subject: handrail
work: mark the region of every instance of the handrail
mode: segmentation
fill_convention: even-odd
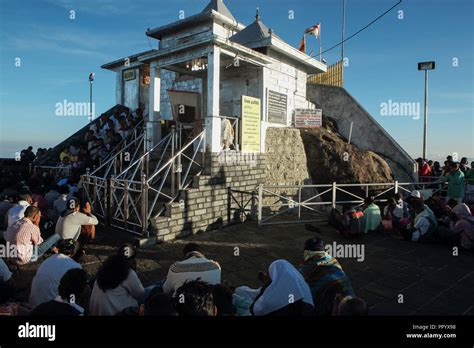
[[[123,145],[125,143],[133,136],[135,136],[135,138],[131,143],[135,142],[135,140],[143,135],[143,131],[140,135],[136,135],[136,131],[139,130],[139,126],[143,126],[144,122],[144,121],[143,117],[136,126],[132,128],[132,130],[129,136],[124,139],[123,139],[112,149],[108,153],[103,160],[107,161],[111,158],[115,157],[114,154],[117,150],[118,149],[120,149]],[[117,154],[121,152],[121,150],[117,153]]]
[[[120,173],[116,176],[118,177],[122,176],[125,173],[131,168],[137,164],[153,151],[158,147],[162,145],[165,141],[169,140],[171,133],[169,134],[163,138],[156,144],[137,159]]]
[[[141,141],[144,137],[146,135],[142,134],[136,138],[131,142],[128,144],[113,156],[108,159],[92,172],[91,171],[90,175],[94,174],[105,167],[117,158],[121,153],[125,152],[125,150],[132,146],[134,144]]]
[[[189,147],[199,138],[203,137],[205,133],[205,131],[203,131],[200,133],[184,147],[171,158],[159,169],[152,175],[149,177],[147,181],[148,183],[160,173],[168,166],[172,164],[175,160],[177,158]]]

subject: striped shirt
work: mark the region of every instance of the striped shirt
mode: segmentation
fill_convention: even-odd
[[[27,218],[22,218],[9,227],[4,234],[4,239],[9,243],[16,246],[17,257],[17,261],[20,265],[28,263],[32,259],[33,253],[33,246],[40,245],[43,241],[40,231],[39,227],[32,223],[32,221]]]

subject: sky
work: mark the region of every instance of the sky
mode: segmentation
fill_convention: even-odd
[[[89,72],[95,72],[94,95],[96,115],[115,105],[115,73],[99,68],[102,64],[158,46],[157,41],[146,37],[145,31],[178,20],[181,13],[188,16],[198,13],[208,4],[207,0],[0,0],[0,157],[13,157],[16,152],[31,144],[35,148],[54,146],[86,124],[88,116],[56,116],[56,103],[71,102],[89,102]],[[346,65],[344,72],[345,87],[358,101],[392,136],[413,158],[422,155],[424,73],[417,70],[417,62],[436,60],[436,69],[429,72],[428,123],[428,158],[441,159],[450,154],[474,158],[473,127],[474,105],[474,0],[404,0],[398,7],[345,44]],[[254,20],[256,7],[259,6],[261,20],[285,41],[297,47],[305,28],[321,22],[321,43],[323,51],[341,41],[342,0],[225,0],[227,7],[240,22],[248,25]],[[346,38],[395,4],[399,0],[346,0]],[[387,115],[385,106],[395,107],[398,103],[414,103],[410,115],[397,115],[393,108]],[[323,55],[330,65],[340,60],[341,50],[337,48]],[[309,38],[308,49],[318,51],[319,45],[315,38]]]

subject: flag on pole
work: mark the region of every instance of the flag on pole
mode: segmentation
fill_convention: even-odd
[[[320,33],[321,27],[321,23],[319,23],[305,30],[305,34],[312,34],[317,38],[318,38]]]
[[[306,46],[305,39],[304,34],[300,42],[299,51],[304,52],[306,51]]]

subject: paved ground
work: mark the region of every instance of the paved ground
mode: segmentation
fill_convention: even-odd
[[[368,235],[360,240],[346,240],[340,237],[336,231],[326,225],[320,224],[321,234],[327,243],[362,243],[365,247],[365,259],[362,263],[352,258],[338,258],[341,264],[351,280],[357,294],[368,302],[370,307],[370,314],[377,315],[443,314],[474,315],[474,298],[472,294],[474,287],[474,254],[460,251],[459,256],[453,256],[451,247],[439,245],[425,245],[400,240],[396,235]],[[255,223],[246,223],[215,231],[206,232],[184,239],[139,250],[138,259],[138,269],[140,277],[146,286],[166,276],[167,270],[171,263],[182,257],[181,251],[183,246],[191,240],[201,243],[206,256],[221,263],[223,279],[237,285],[258,286],[257,271],[266,270],[273,260],[280,258],[286,259],[296,265],[301,261],[303,242],[314,234],[300,225],[287,225],[265,226],[259,229]],[[88,254],[81,260],[89,274],[94,275],[104,259],[113,252],[123,239],[118,232],[99,232],[96,245],[88,245]],[[35,271],[34,265],[21,272],[24,286],[24,296],[27,296],[27,285]],[[403,303],[399,303],[399,295],[403,295]],[[236,246],[240,255],[235,256]]]

